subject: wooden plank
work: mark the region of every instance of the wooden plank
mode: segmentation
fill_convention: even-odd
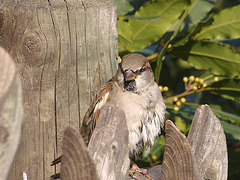
[[[114,180],[116,179],[123,180],[127,179],[130,162],[129,158],[128,141],[128,131],[124,112],[113,104],[106,104],[101,111],[98,122],[95,129],[91,139],[88,147],[90,156],[92,157],[96,165],[97,173],[99,179],[104,180]]]
[[[3,180],[7,178],[18,146],[21,134],[23,118],[23,112],[22,91],[22,87],[20,77],[17,71],[15,64],[9,55],[4,49],[0,47],[0,89],[0,163],[0,180]]]
[[[192,151],[194,155],[196,163],[198,167],[199,172],[202,174],[204,179],[216,179],[227,180],[228,171],[228,162],[227,149],[226,138],[223,129],[219,120],[214,114],[208,105],[202,105],[195,113],[191,127],[187,138],[191,146]]]
[[[117,56],[117,46],[116,42],[117,36],[115,7],[109,0],[90,0],[86,1],[68,0],[32,1],[34,0],[22,1],[2,0],[0,14],[1,24],[0,33],[1,35],[0,44],[9,51],[16,63],[22,78],[24,95],[24,121],[23,133],[19,147],[9,179],[18,179],[25,172],[29,179],[48,179],[50,175],[54,174],[54,167],[50,167],[51,161],[61,154],[61,146],[64,129],[69,126],[79,129],[84,115],[92,98],[98,88],[115,74],[117,67],[117,63],[115,60]]]
[[[164,152],[162,168],[161,176],[161,180],[188,180],[201,179],[201,177],[199,173],[198,172],[195,162],[194,157],[192,153],[191,148],[186,138],[175,126],[170,120],[167,120],[165,125],[166,137],[165,151]]]
[[[61,160],[61,180],[96,180],[97,175],[96,174],[95,165],[92,159],[89,155],[88,151],[83,139],[78,131],[72,128],[68,127],[67,127],[64,132],[63,145],[62,149],[63,153]]]

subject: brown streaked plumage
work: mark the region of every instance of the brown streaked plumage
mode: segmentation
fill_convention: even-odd
[[[87,111],[84,117],[80,132],[83,137],[86,144],[88,144],[90,139],[91,139],[92,134],[97,122],[100,112],[102,107],[106,102],[110,91],[111,91],[112,87],[112,82],[111,84],[112,79],[105,85],[103,85],[97,94],[92,104]],[[101,107],[97,107],[100,106],[101,106]]]

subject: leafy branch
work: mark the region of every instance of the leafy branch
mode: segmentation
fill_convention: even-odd
[[[188,6],[181,17],[179,18],[181,19],[177,20],[177,25],[170,29],[170,31],[173,31],[173,33],[167,42],[165,43],[157,57],[158,61],[157,59],[157,64],[154,72],[155,76],[156,82],[159,83],[161,67],[163,66],[161,66],[163,58],[165,55],[168,49],[169,45],[171,42],[177,35],[178,34],[183,22],[187,16],[189,12],[190,6]],[[174,31],[172,30],[177,29]]]
[[[131,4],[129,0],[120,1],[112,0],[118,3],[118,26],[119,48],[120,56],[126,53],[133,52],[143,53],[152,64],[156,81],[164,85],[158,87],[163,93],[169,114],[176,124],[184,133],[188,132],[189,127],[187,122],[191,121],[193,115],[200,102],[208,103],[216,114],[222,121],[225,132],[230,135],[228,137],[230,141],[240,141],[240,115],[239,111],[240,107],[240,56],[233,45],[237,39],[240,47],[240,3],[236,0],[231,1],[223,0],[224,5],[214,5],[218,0],[205,1],[207,0],[150,0],[143,4],[137,0],[131,0]],[[152,164],[158,163],[164,143],[157,141],[157,145],[153,147],[153,150],[149,157],[145,155],[146,160]],[[183,83],[185,87],[184,91],[180,93],[174,93],[179,91],[179,77],[186,76],[187,73],[189,77],[183,77]],[[199,101],[195,99],[190,103],[188,99],[193,94],[197,96]],[[218,104],[210,100],[211,94],[217,97]],[[240,175],[240,167],[231,173]],[[240,156],[240,149],[237,155]],[[135,4],[135,8],[130,5]],[[239,146],[237,144],[234,148]]]

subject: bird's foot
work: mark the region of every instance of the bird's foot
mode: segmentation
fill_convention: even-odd
[[[140,178],[134,175],[135,172],[139,172],[140,173],[148,179],[151,180],[153,179],[147,174],[147,169],[141,169],[136,165],[138,164],[135,164],[132,160],[131,162],[131,167],[129,171],[129,176],[137,180],[140,180]]]

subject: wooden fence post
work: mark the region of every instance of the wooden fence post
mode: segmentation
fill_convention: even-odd
[[[0,43],[12,56],[18,68],[23,82],[24,113],[24,123],[23,132],[19,147],[9,178],[15,180],[22,179],[23,173],[30,179],[48,179],[51,174],[54,174],[54,167],[50,167],[51,161],[61,154],[61,144],[64,129],[68,126],[78,129],[81,125],[81,121],[93,96],[98,88],[111,77],[115,74],[117,67],[116,56],[117,58],[117,46],[116,7],[108,0],[52,0],[34,1],[30,0],[22,1],[2,0],[0,7]]]
[[[100,180],[123,180],[127,179],[129,173],[128,173],[130,162],[129,158],[128,141],[129,143],[128,134],[128,130],[125,115],[123,111],[118,107],[112,104],[108,103],[104,105],[104,106],[100,114],[99,119],[88,146],[89,153],[93,160],[96,166],[98,176]]]
[[[225,134],[223,129],[219,120],[212,111],[208,105],[203,105],[196,110],[190,130],[187,138],[190,145],[199,171],[202,175],[203,179],[216,179],[227,180],[228,172],[228,161],[227,146]]]
[[[94,131],[91,139],[88,146],[88,152],[82,137],[75,129],[68,127],[65,131],[64,136],[63,147],[63,153],[61,159],[61,167],[60,176],[61,180],[75,180],[77,179],[94,180],[98,179],[103,180],[123,180],[127,179],[130,162],[129,160],[128,139],[128,133],[126,121],[124,112],[118,107],[113,104],[106,103],[103,108],[99,117],[98,122]]]
[[[10,169],[18,146],[21,134],[23,118],[22,86],[19,74],[17,73],[17,69],[14,62],[9,55],[4,49],[0,47],[0,180],[3,180],[7,178]]]
[[[95,164],[89,154],[85,143],[82,137],[78,131],[72,128],[68,127],[64,130],[63,145],[62,147],[63,153],[61,157],[61,180],[82,180],[80,179],[89,180],[96,180],[97,178],[96,168]]]
[[[191,126],[189,133],[187,138],[175,127],[173,123],[168,120],[166,123],[166,140],[164,156],[163,160],[161,180],[189,180],[196,179],[203,180],[201,179],[218,180],[227,180],[228,171],[228,164],[227,147],[226,138],[223,129],[219,120],[214,114],[208,105],[202,105],[196,110]]]

